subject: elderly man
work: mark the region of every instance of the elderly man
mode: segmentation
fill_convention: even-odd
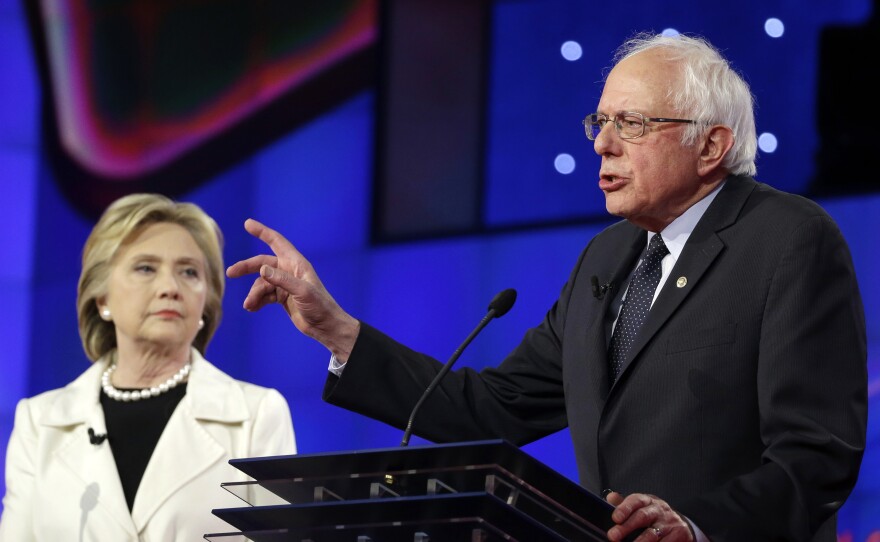
[[[598,180],[609,212],[624,219],[592,238],[541,325],[527,331],[520,345],[496,367],[477,372],[467,367],[450,373],[424,405],[414,426],[415,433],[434,441],[502,438],[521,445],[569,426],[583,485],[616,505],[608,538],[615,541],[643,528],[639,541],[836,541],[836,511],[848,497],[857,478],[866,439],[867,384],[864,312],[848,247],[832,219],[815,203],[754,181],[755,126],[750,88],[713,46],[701,38],[639,35],[623,44],[606,81],[597,112],[584,118],[586,134],[603,160]],[[280,302],[298,329],[324,344],[333,353],[324,399],[400,427],[439,367],[437,361],[409,349],[343,311],[324,288],[308,261],[280,234],[253,220],[245,228],[268,244],[275,255],[259,255],[237,263],[226,271],[230,278],[260,272],[244,304],[249,311]],[[611,286],[601,295],[594,295],[597,283]]]

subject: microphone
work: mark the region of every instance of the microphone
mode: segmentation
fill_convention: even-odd
[[[516,289],[506,289],[497,294],[489,304],[487,313],[477,326],[457,349],[431,382],[412,410],[408,420],[400,446],[407,446],[409,442],[415,417],[421,406],[457,360],[463,351],[483,328],[494,318],[501,317],[511,309],[516,299]]]
[[[101,444],[106,440],[108,435],[106,433],[100,434],[96,434],[93,428],[89,427],[88,430],[89,439],[90,443],[97,446]]]
[[[612,283],[607,283],[599,285],[598,277],[594,274],[590,279],[592,292],[593,296],[598,299],[603,299],[604,295],[612,289]]]

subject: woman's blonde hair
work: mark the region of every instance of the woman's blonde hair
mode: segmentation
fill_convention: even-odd
[[[203,355],[221,320],[225,278],[222,256],[223,236],[216,222],[197,205],[190,203],[180,203],[158,194],[131,194],[115,201],[106,209],[88,237],[82,253],[82,268],[77,291],[77,307],[79,331],[84,350],[90,360],[95,361],[116,348],[115,325],[100,318],[96,301],[106,295],[112,263],[120,248],[138,235],[148,226],[159,223],[178,224],[188,231],[203,253],[207,264],[206,277],[208,288],[203,316],[204,324],[192,343]]]

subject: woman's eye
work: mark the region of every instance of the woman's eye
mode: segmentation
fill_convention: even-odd
[[[189,277],[196,278],[200,277],[199,276],[199,272],[197,269],[193,268],[187,268],[184,270],[184,274]]]
[[[153,266],[146,264],[142,264],[135,267],[135,270],[142,273],[149,273],[154,271],[154,270]]]

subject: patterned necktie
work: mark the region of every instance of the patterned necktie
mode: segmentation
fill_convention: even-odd
[[[614,383],[618,377],[629,350],[634,340],[647,318],[655,292],[661,278],[661,261],[669,252],[660,234],[655,234],[651,239],[645,256],[641,264],[635,271],[631,280],[614,330],[609,348],[609,357],[611,373],[611,382]]]

